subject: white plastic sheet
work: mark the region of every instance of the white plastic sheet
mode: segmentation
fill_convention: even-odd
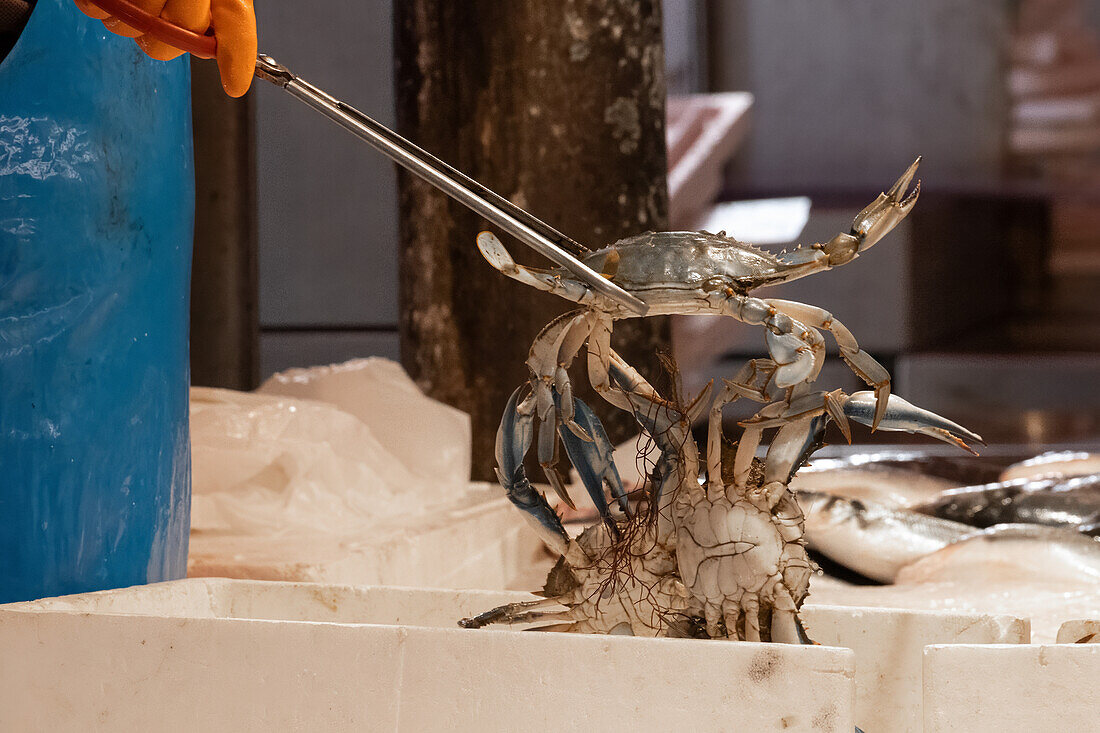
[[[397,363],[382,359],[370,359],[276,375],[257,393],[193,387],[191,394],[191,426],[193,482],[192,530],[250,536],[308,532],[351,534],[399,517],[422,516],[452,508],[469,489],[470,431],[468,415],[423,396]]]

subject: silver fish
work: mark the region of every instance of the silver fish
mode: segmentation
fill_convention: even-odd
[[[970,535],[934,553],[927,555],[898,572],[897,583],[960,582],[967,583],[1015,583],[1036,582],[1058,584],[1100,583],[1100,541],[1065,528],[1030,525],[1009,524],[995,526]]]
[[[924,474],[915,470],[900,468],[888,465],[847,466],[820,468],[815,464],[800,470],[790,482],[790,488],[796,492],[811,491],[824,493],[849,499],[868,500],[897,508],[926,503],[940,496],[949,489],[958,488],[959,484],[949,480]]]
[[[1024,478],[1032,479],[1057,475],[1068,477],[1100,473],[1100,454],[1080,451],[1051,451],[1011,465],[1004,469],[998,480],[1009,481]]]
[[[963,524],[890,507],[877,502],[847,499],[815,491],[799,492],[799,501],[805,513],[805,537],[808,547],[835,562],[868,578],[885,583],[893,583],[900,568],[976,532],[974,528]]]
[[[947,490],[934,499],[911,507],[913,511],[982,528],[999,524],[1018,523],[1067,527],[1090,533],[1100,521],[1100,474],[1073,478],[1053,477],[1041,479],[1022,479]]]
[[[1029,525],[1023,529],[998,527],[973,534],[900,570],[894,585],[856,586],[817,575],[810,582],[812,602],[824,605],[918,609],[1001,615],[1030,620],[1032,643],[1053,644],[1064,621],[1100,618],[1099,543],[1070,530]]]
[[[842,469],[895,469],[917,472],[926,477],[945,480],[956,486],[974,485],[996,481],[1009,462],[1019,457],[1015,454],[1007,460],[989,456],[986,450],[981,457],[939,451],[937,446],[926,447],[916,450],[897,447],[877,448],[866,446],[858,450],[852,448],[836,447],[837,456],[829,457],[815,455],[807,466],[800,471],[826,471]]]

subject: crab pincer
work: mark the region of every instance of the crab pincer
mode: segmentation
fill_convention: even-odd
[[[557,552],[564,553],[569,538],[557,514],[538,490],[530,483],[523,465],[524,459],[533,442],[535,417],[534,402],[528,385],[524,385],[513,392],[507,404],[497,433],[495,449],[496,474],[510,501],[523,512],[543,541]]]
[[[892,393],[888,398],[882,419],[878,427],[883,430],[923,434],[959,447],[973,454],[978,453],[964,441],[985,445],[981,436],[956,423],[929,411],[914,405]],[[848,418],[865,425],[872,425],[877,406],[881,403],[872,391],[860,391],[849,396],[843,407],[843,412]]]
[[[585,440],[561,424],[558,432],[567,454],[612,537],[617,537],[618,530],[604,494],[605,485],[624,513],[630,515],[630,508],[626,493],[613,458],[614,447],[607,436],[601,422],[589,406],[581,400],[574,398],[574,419],[589,437]]]
[[[908,197],[905,194],[921,162],[919,155],[915,160],[889,190],[881,194],[853,219],[851,234],[859,240],[859,251],[866,250],[876,243],[906,217],[915,205],[920,193],[920,183],[919,178]]]

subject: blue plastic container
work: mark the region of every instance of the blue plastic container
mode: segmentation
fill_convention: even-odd
[[[107,33],[101,24],[82,15],[69,0],[39,0],[16,46],[0,66],[0,603],[184,577],[189,526],[190,480],[188,421],[188,305],[194,193],[187,57],[167,63],[148,60],[131,41]]]

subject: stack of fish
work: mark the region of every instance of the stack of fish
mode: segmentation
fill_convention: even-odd
[[[846,605],[890,606],[1004,612],[1031,617],[1037,641],[1054,634],[1063,619],[1100,616],[1100,458],[1100,454],[1058,451],[1007,466],[994,478],[982,463],[937,465],[916,456],[881,454],[815,462],[792,480],[806,514],[806,542],[826,572],[811,587],[815,602]],[[984,477],[980,483],[963,486],[958,477]]]

